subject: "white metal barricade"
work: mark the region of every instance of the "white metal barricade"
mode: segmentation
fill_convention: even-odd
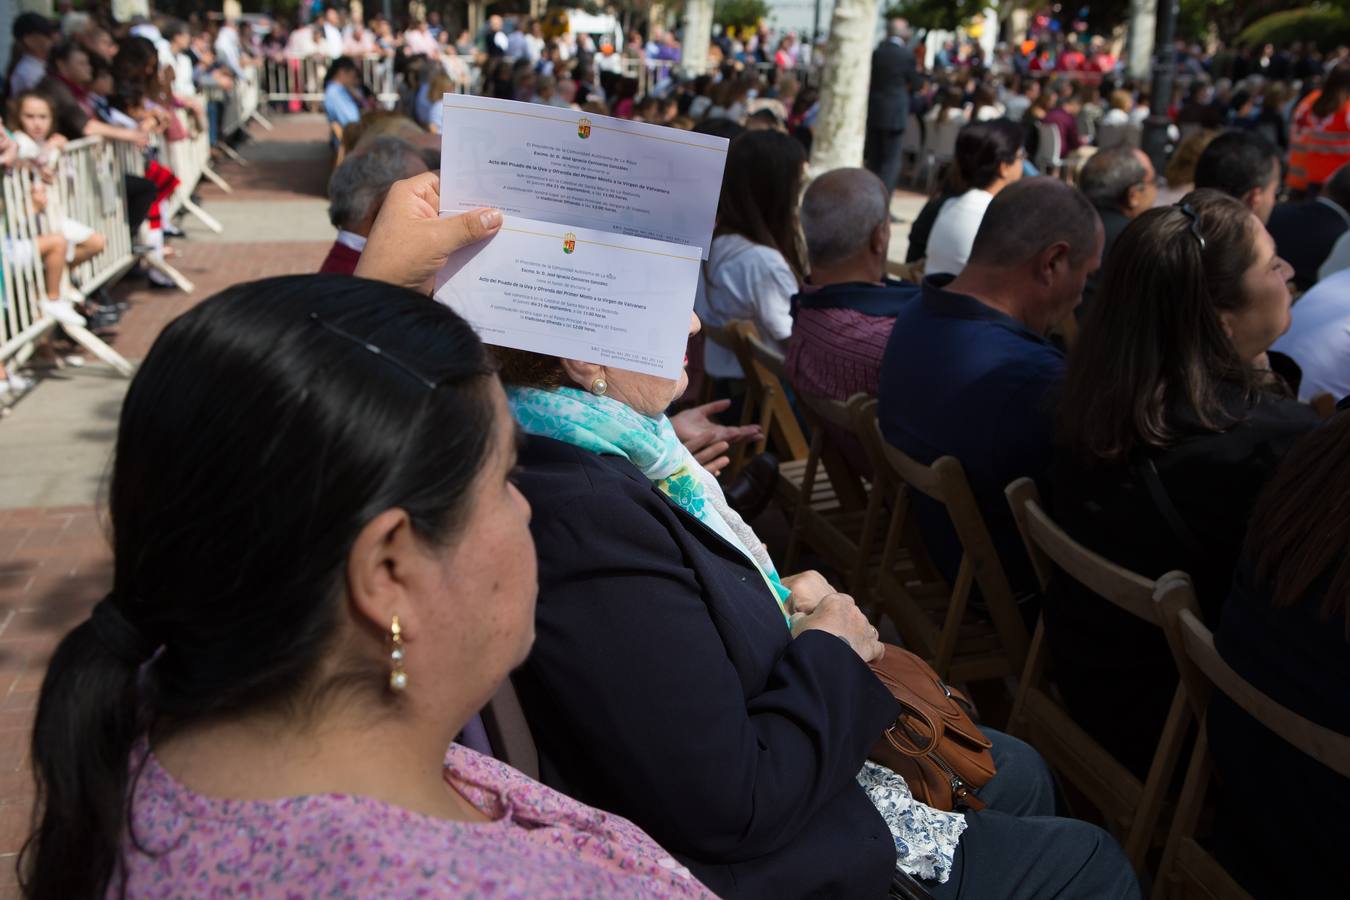
[[[0,223],[0,273],[2,277],[3,297],[0,301],[0,362],[16,359],[22,361],[31,351],[33,342],[54,326],[55,322],[43,313],[40,302],[46,297],[42,264],[36,246],[38,229],[31,198],[33,180],[30,172],[21,170],[0,176],[0,199],[3,203],[3,219]]]
[[[322,103],[324,96],[324,81],[330,61],[326,56],[313,56],[305,58],[285,57],[269,58],[264,61],[261,88],[268,103],[288,103],[296,110],[301,103]],[[362,74],[362,81],[375,94],[377,101],[389,108],[398,101],[399,95],[392,57],[377,55],[358,58]]]
[[[143,176],[146,168],[144,151],[127,142],[115,141],[109,142],[122,167],[122,171],[126,174]],[[143,251],[139,258],[146,264],[159,271],[185,293],[192,293],[195,289],[194,284],[175,268],[167,263],[161,254]],[[165,208],[162,203],[161,208],[161,218]],[[172,196],[168,202],[172,202]]]
[[[83,212],[88,220],[79,220],[107,236],[110,246],[100,255],[79,268],[89,281],[80,288],[89,292],[127,269],[131,263],[125,204],[117,156],[106,154],[97,138],[75,143],[57,163],[52,184],[47,187],[47,209],[39,215],[34,202],[34,188],[40,177],[28,166],[0,175],[0,189],[4,202],[4,221],[0,225],[0,270],[4,288],[3,313],[0,317],[0,361],[23,361],[32,353],[35,342],[58,324],[42,307],[47,295],[45,275],[38,244],[42,234],[59,233],[64,216]],[[63,322],[61,326],[71,338],[124,375],[131,375],[132,366],[85,327]],[[102,196],[101,181],[84,178],[86,169],[103,172],[116,187],[111,197]]]
[[[49,211],[53,225],[61,217],[67,217],[90,227],[105,237],[106,245],[102,252],[71,271],[71,280],[77,290],[85,297],[119,277],[135,263],[123,188],[123,172],[113,148],[99,138],[84,138],[66,145],[61,155]]]
[[[188,212],[217,234],[224,231],[219,222],[193,201],[191,197],[201,179],[211,173],[211,180],[220,185],[228,192],[230,188],[211,170],[209,136],[204,128],[194,130],[193,124],[186,113],[180,110],[176,113],[184,128],[188,131],[190,137],[176,141],[169,141],[164,134],[156,137],[156,146],[160,161],[171,170],[179,180],[179,184],[173,195],[161,203],[161,215],[166,219],[171,219],[181,211]]]

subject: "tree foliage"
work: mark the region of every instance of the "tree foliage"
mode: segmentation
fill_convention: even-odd
[[[1267,43],[1284,46],[1297,41],[1313,41],[1324,51],[1341,44],[1350,43],[1350,19],[1345,10],[1324,6],[1288,10],[1272,14],[1257,20],[1244,29],[1238,37],[1236,43],[1241,46],[1259,47]]]
[[[951,31],[972,19],[983,14],[984,9],[991,6],[998,8],[1001,4],[987,0],[899,0],[884,9],[883,15],[887,20],[898,17],[907,19],[915,28],[944,30]]]
[[[734,28],[738,29],[753,28],[770,14],[770,9],[765,0],[717,0],[714,9],[714,22],[726,29]]]

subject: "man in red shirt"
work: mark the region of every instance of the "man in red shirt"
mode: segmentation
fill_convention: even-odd
[[[1059,71],[1072,72],[1083,71],[1086,67],[1087,58],[1079,48],[1077,35],[1071,34],[1067,39],[1065,48],[1058,58],[1056,67]]]
[[[1077,119],[1082,107],[1081,101],[1076,94],[1071,94],[1046,113],[1043,120],[1043,124],[1052,125],[1058,130],[1060,137],[1060,157],[1066,157],[1084,144],[1077,128]]]
[[[391,185],[395,182],[426,172],[428,168],[415,147],[400,138],[389,136],[382,136],[359,148],[346,158],[333,174],[329,182],[330,221],[339,230],[333,246],[319,269],[319,273],[353,274],[371,228]]]

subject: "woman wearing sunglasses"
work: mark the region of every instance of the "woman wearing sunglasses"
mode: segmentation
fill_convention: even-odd
[[[1204,189],[1188,195],[1182,203],[1145,212],[1124,229],[1102,271],[1099,291],[1069,362],[1059,412],[1059,447],[1052,475],[1051,503],[1056,519],[1072,536],[1116,563],[1152,579],[1176,568],[1189,573],[1212,626],[1226,597],[1255,499],[1287,451],[1319,422],[1311,408],[1296,401],[1297,367],[1268,348],[1290,325],[1289,269],[1260,220],[1236,199]],[[1045,623],[1059,683],[1074,717],[1141,776],[1147,769],[1178,679],[1165,644],[1157,629],[1076,588],[1067,586],[1046,598]]]

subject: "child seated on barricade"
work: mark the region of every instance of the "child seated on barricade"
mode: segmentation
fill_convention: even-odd
[[[0,317],[7,315],[9,305],[24,302],[24,285],[33,284],[30,274],[38,276],[43,294],[37,305],[44,315],[66,326],[84,326],[87,320],[74,309],[72,300],[81,298],[74,291],[69,299],[62,296],[62,278],[66,264],[68,242],[61,233],[41,229],[41,217],[48,205],[47,187],[40,178],[33,178],[29,190],[30,202],[11,219],[4,207],[6,192],[0,192],[0,255],[4,264],[0,271],[4,276],[3,294],[0,298]],[[7,176],[21,165],[19,142],[4,128],[0,126],[0,177]],[[22,393],[32,386],[31,380],[0,367],[0,396]],[[34,217],[29,227],[16,232],[10,225],[28,216]],[[48,345],[42,355],[54,357],[54,353]],[[10,321],[24,321],[22,316]],[[77,358],[65,360],[73,363]]]
[[[54,112],[50,100],[44,95],[34,90],[19,95],[13,103],[14,115],[11,124],[14,129],[14,139],[18,146],[18,160],[31,162],[36,166],[44,182],[51,184],[55,178],[57,161],[66,143],[65,136],[54,133]],[[59,213],[47,215],[47,230],[60,233],[66,240],[65,262],[73,268],[100,254],[106,246],[106,238],[91,227]]]

